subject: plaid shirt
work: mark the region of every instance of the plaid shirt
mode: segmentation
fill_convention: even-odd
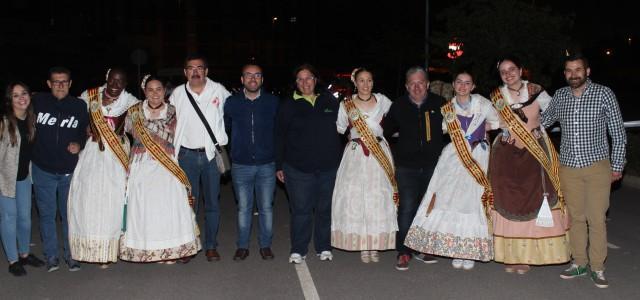
[[[612,171],[621,172],[626,162],[625,157],[627,139],[621,114],[615,95],[608,87],[594,83],[588,78],[585,90],[581,96],[577,97],[573,95],[570,87],[565,87],[556,91],[548,109],[542,113],[542,125],[548,127],[558,121],[562,130],[560,153],[560,160],[561,164],[569,167],[578,168],[586,167],[597,161],[609,158],[609,147],[607,137],[607,130],[611,137],[612,145],[612,152],[611,159]]]

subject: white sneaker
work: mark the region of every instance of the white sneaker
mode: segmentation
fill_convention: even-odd
[[[370,255],[371,261],[372,262],[376,263],[379,262],[379,252],[374,250],[372,251],[370,251]]]
[[[293,253],[290,255],[289,262],[289,263],[300,264],[306,259],[306,256],[302,256],[298,253]]]
[[[332,261],[333,257],[332,252],[330,251],[325,250],[318,254],[317,255],[321,261]]]
[[[474,268],[475,261],[473,260],[463,260],[462,267],[465,270],[470,270]]]
[[[455,269],[459,269],[462,268],[464,261],[465,260],[459,259],[453,259],[452,261],[452,265]]]
[[[367,263],[371,262],[371,255],[370,251],[368,251],[364,250],[366,251],[361,251],[361,260],[363,263]]]

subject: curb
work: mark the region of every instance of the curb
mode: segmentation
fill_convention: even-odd
[[[624,175],[623,179],[622,180],[622,185],[629,187],[636,188],[640,189],[640,178],[639,176],[629,175]]]

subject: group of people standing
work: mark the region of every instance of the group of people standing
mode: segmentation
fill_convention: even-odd
[[[276,179],[285,184],[290,206],[290,263],[304,262],[313,235],[316,256],[325,262],[333,259],[332,248],[359,252],[362,263],[379,262],[379,251],[394,249],[399,253],[395,269],[407,270],[412,257],[426,263],[438,262],[432,255],[451,257],[453,267],[471,270],[477,260],[504,262],[506,272],[525,274],[532,265],[562,264],[574,258],[572,266],[561,274],[562,279],[590,274],[597,287],[608,287],[604,272],[606,241],[605,219],[611,182],[620,179],[624,167],[626,138],[618,105],[612,90],[590,81],[588,60],[580,55],[567,57],[563,71],[569,87],[558,90],[552,98],[540,85],[522,79],[522,64],[514,57],[501,59],[496,67],[503,84],[492,92],[490,100],[476,93],[473,75],[465,70],[453,76],[454,99],[445,99],[429,91],[428,72],[415,66],[406,72],[406,94],[394,101],[374,91],[374,74],[366,68],[356,68],[352,74],[354,92],[339,99],[318,86],[318,71],[307,63],[295,69],[295,91],[282,101],[262,88],[264,77],[260,65],[244,65],[241,74],[242,91],[232,96],[222,85],[209,79],[207,59],[196,55],[186,58],[184,72],[187,82],[175,88],[167,99],[166,81],[147,75],[141,84],[146,100],[140,101],[126,91],[127,77],[123,69],[109,69],[105,85],[84,91],[79,99],[68,95],[72,76],[66,68],[52,68],[47,81],[52,93],[38,93],[32,98],[27,86],[18,82],[7,87],[5,116],[0,124],[0,159],[5,167],[0,175],[0,221],[3,244],[12,275],[25,275],[24,265],[46,266],[49,272],[59,269],[56,215],[61,215],[64,257],[71,272],[81,269],[78,261],[98,263],[105,267],[119,259],[138,262],[186,263],[203,248],[208,261],[220,260],[216,239],[220,217],[219,200],[221,174],[215,160],[221,146],[231,143],[231,176],[237,203],[238,236],[234,261],[248,258],[254,202],[259,214],[259,252],[263,259],[273,259],[272,242],[273,205]],[[44,247],[45,262],[29,253],[31,181],[34,187]],[[559,122],[563,131],[559,156],[544,128]],[[204,198],[204,240],[196,223],[200,198]],[[499,135],[491,143],[488,132],[499,129]],[[612,156],[608,151],[607,131],[612,139]]]

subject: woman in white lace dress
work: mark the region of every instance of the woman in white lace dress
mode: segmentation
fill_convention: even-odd
[[[392,167],[393,163],[388,143],[384,138],[381,123],[391,104],[390,100],[384,95],[377,93],[372,93],[373,82],[372,73],[364,68],[358,68],[354,73],[353,79],[357,89],[357,93],[340,104],[337,122],[337,130],[341,133],[348,133],[349,141],[346,145],[341,163],[338,170],[336,182],[333,194],[332,211],[332,233],[331,238],[333,247],[351,251],[361,251],[361,260],[366,263],[379,261],[378,250],[395,249],[395,236],[398,229],[396,217],[396,207],[394,203],[394,189],[382,166],[375,157],[375,149],[368,149],[362,139],[362,135],[353,123],[358,113],[354,111],[348,111],[345,102],[351,101],[353,109],[357,110],[374,138],[374,142],[380,145],[382,151],[377,154],[385,156]]]

